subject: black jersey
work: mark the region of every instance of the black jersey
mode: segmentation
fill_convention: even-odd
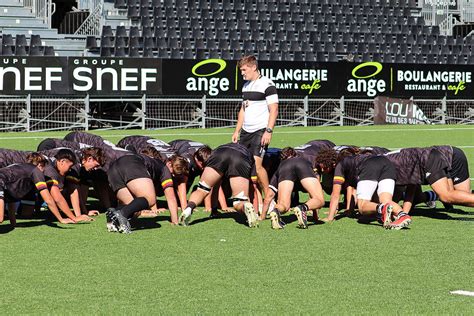
[[[313,165],[315,157],[316,157],[321,150],[326,149],[332,148],[336,145],[335,144],[327,140],[314,140],[305,144],[298,146],[294,148],[300,158],[301,157],[308,161]]]
[[[128,136],[121,139],[117,144],[117,146],[126,149],[135,153],[140,154],[142,150],[149,146],[154,147],[160,154],[163,161],[175,154],[175,151],[171,145],[161,140],[152,138],[148,136],[134,135],[132,136]]]
[[[387,148],[375,146],[362,146],[358,148],[361,153],[370,153],[374,155],[383,155],[391,151]]]
[[[342,159],[336,166],[334,172],[333,180],[333,184],[338,184],[342,185],[345,184],[348,186],[356,187],[358,182],[357,176],[360,172],[359,168],[362,163],[369,158],[374,156],[370,154],[362,154],[360,155],[349,156]]]
[[[144,155],[140,156],[143,160],[144,164],[154,183],[156,189],[158,194],[160,191],[160,187],[163,191],[169,187],[173,187],[172,175],[169,169],[164,162]]]
[[[77,142],[54,138],[47,138],[40,142],[40,143],[37,148],[37,151],[41,151],[53,149],[58,148],[67,148],[75,150],[78,150],[82,148],[90,147],[90,145],[77,143]]]
[[[93,147],[97,147],[102,148],[107,145],[104,139],[100,136],[88,133],[86,132],[77,131],[67,134],[63,139],[67,141],[79,143],[81,147],[82,148],[86,146]]]
[[[202,171],[197,166],[194,160],[194,155],[197,150],[205,145],[202,143],[189,140],[175,140],[169,143],[169,144],[174,152],[187,160],[189,164],[189,169],[188,182],[192,183],[195,177],[201,175]]]
[[[35,190],[41,191],[48,188],[46,182],[43,172],[34,165],[25,163],[21,163],[19,164],[14,164],[0,169],[0,198],[5,197],[7,201],[12,200],[14,201],[19,200]]]
[[[25,151],[9,149],[2,149],[4,148],[0,149],[0,168],[6,167],[12,164],[19,163],[26,163],[26,158],[28,154],[32,153],[32,151]]]
[[[429,147],[426,149],[433,148],[439,151],[450,167],[450,170],[453,162],[453,147],[448,145],[443,145],[439,146],[435,146]]]
[[[395,165],[397,172],[397,185],[422,184],[430,184],[437,179],[432,177],[438,178],[446,176],[449,168],[449,163],[437,149],[433,147],[428,147],[426,148],[405,148],[387,153],[385,156]]]

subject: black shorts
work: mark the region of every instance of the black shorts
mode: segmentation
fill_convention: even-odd
[[[297,158],[291,158],[281,162],[278,171],[272,179],[272,186],[277,187],[280,182],[289,180],[298,185],[302,179],[309,178],[317,178],[310,163],[304,159],[299,157]]]
[[[261,140],[263,135],[265,131],[265,129],[258,130],[252,133],[249,133],[242,129],[240,136],[239,143],[243,145],[248,148],[252,155],[255,156],[263,158],[268,147],[268,145],[264,146],[261,145]]]
[[[432,149],[427,159],[425,167],[423,171],[427,183],[431,185],[437,181],[445,177],[448,178],[448,171],[449,167],[447,162],[444,158],[442,154],[436,149]]]
[[[468,162],[465,153],[460,149],[456,147],[453,147],[453,155],[451,168],[448,172],[449,176],[453,181],[454,185],[461,183],[470,178],[469,171]]]
[[[109,184],[115,194],[119,189],[126,187],[128,182],[135,179],[141,178],[145,178],[152,179],[146,168],[142,160],[138,156],[134,155],[127,155],[120,158],[113,163],[107,173]]]
[[[362,162],[358,169],[358,181],[369,180],[378,182],[385,179],[391,179],[396,180],[396,170],[394,166],[390,161],[390,160],[383,156],[373,156]]]
[[[236,177],[238,176],[250,179],[251,175],[252,168],[255,163],[248,156],[244,155],[238,151],[227,148],[217,148],[212,154],[206,163],[206,167],[209,167],[215,170],[221,174],[225,177]]]

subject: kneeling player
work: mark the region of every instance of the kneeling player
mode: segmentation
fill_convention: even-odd
[[[198,189],[191,194],[187,207],[183,211],[180,218],[180,224],[187,227],[193,211],[197,205],[199,205],[210,192],[213,187],[224,177],[229,179],[231,189],[234,208],[238,211],[246,215],[249,227],[258,227],[258,219],[253,206],[249,201],[248,197],[251,172],[254,165],[254,160],[252,155],[247,148],[240,144],[234,143],[218,146],[205,163],[205,167],[198,185]]]
[[[165,164],[147,156],[128,155],[120,158],[113,163],[110,168],[108,174],[108,179],[112,189],[123,206],[119,209],[110,208],[107,212],[109,231],[118,231],[122,233],[131,233],[131,227],[129,221],[134,213],[156,207],[156,193],[155,186],[161,185],[163,189],[163,193],[166,198],[170,212],[172,224],[177,224],[178,220],[177,213],[177,202],[173,187],[173,182],[171,174]],[[110,225],[110,220],[113,225]]]
[[[310,209],[314,211],[324,206],[324,198],[321,186],[313,170],[311,163],[305,159],[297,156],[297,152],[293,148],[287,147],[282,150],[281,154],[282,160],[270,183],[271,193],[265,198],[262,217],[265,216],[270,204],[274,197],[276,192],[278,193],[277,202],[273,210],[269,211],[273,229],[282,229],[284,226],[280,219],[280,214],[286,212],[290,209],[291,197],[294,190],[298,191],[302,189],[309,194],[310,199],[304,203],[297,206],[293,209],[298,219],[298,227],[305,229],[308,227],[307,222],[307,213]]]
[[[316,163],[323,172],[329,173],[334,170],[333,188],[331,196],[329,214],[326,221],[333,221],[338,207],[341,190],[343,184],[356,188],[357,196],[357,205],[360,213],[364,215],[376,215],[379,222],[383,224],[384,228],[391,229],[400,229],[408,226],[411,222],[411,218],[406,213],[402,212],[401,207],[392,200],[395,185],[396,171],[394,167],[389,160],[381,156],[375,156],[371,154],[358,154],[344,157],[340,160],[337,152],[333,149],[321,151],[316,158]],[[376,190],[380,204],[371,201]],[[396,218],[392,223],[392,216]]]

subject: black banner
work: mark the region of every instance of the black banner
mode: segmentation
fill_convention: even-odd
[[[220,59],[196,60],[164,60],[152,58],[50,57],[0,57],[0,95],[77,95],[108,96],[141,96],[145,94],[149,96],[198,96],[207,95],[211,97],[240,96],[243,83],[236,61],[228,61]],[[380,96],[408,99],[412,97],[419,98],[472,98],[474,94],[473,77],[474,65],[384,64],[377,62],[351,63],[346,62],[326,63],[296,62],[280,62],[260,61],[259,66],[260,72],[274,82],[280,96],[307,96],[313,98],[338,98],[342,96],[357,98],[373,98]]]
[[[161,60],[152,58],[94,58],[72,57],[0,57],[0,94],[7,95],[78,95],[111,96],[139,96],[144,94],[161,95],[162,91],[161,76]]]
[[[431,124],[431,123],[420,108],[410,99],[397,99],[379,96],[374,99],[374,125],[383,124],[403,124],[407,125],[424,124]]]

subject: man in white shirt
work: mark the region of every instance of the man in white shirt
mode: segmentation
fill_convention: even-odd
[[[244,56],[238,63],[243,79],[247,81],[242,88],[243,98],[242,106],[239,112],[237,124],[234,132],[232,136],[232,141],[241,143],[248,148],[254,157],[257,174],[257,178],[261,188],[267,197],[269,186],[269,181],[267,173],[262,164],[264,154],[270,143],[278,112],[278,97],[275,85],[271,80],[259,73],[257,59],[253,56]]]

